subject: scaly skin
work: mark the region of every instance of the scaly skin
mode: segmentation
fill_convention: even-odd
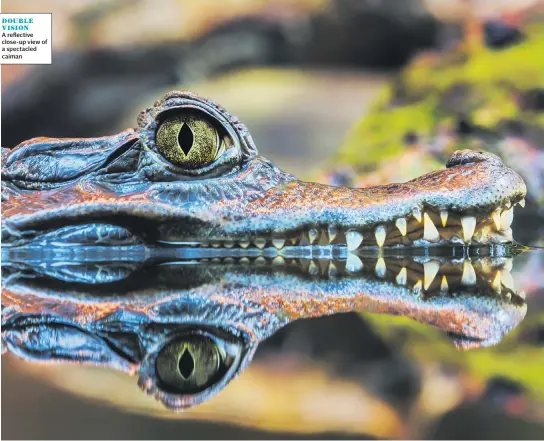
[[[345,261],[295,259],[266,265],[262,256],[251,262],[242,260],[236,263],[228,259],[213,262],[190,259],[166,261],[157,254],[119,253],[118,261],[113,261],[113,254],[89,249],[83,259],[78,259],[68,248],[36,251],[20,259],[13,251],[3,262],[2,305],[2,349],[31,362],[69,362],[104,366],[131,374],[139,373],[139,387],[173,409],[187,408],[209,399],[223,388],[250,363],[259,343],[293,320],[349,311],[366,311],[384,314],[403,315],[448,332],[458,348],[495,345],[524,319],[527,307],[523,298],[513,289],[496,283],[498,273],[506,281],[511,267],[511,257],[472,259],[430,258],[426,257],[409,259],[387,258],[387,272],[379,269],[384,259],[363,259],[364,263],[351,253]],[[196,392],[172,386],[157,367],[160,354],[180,341],[190,341],[193,335],[206,336],[231,356],[222,360],[220,369]],[[194,373],[207,372],[214,363],[195,357]],[[421,287],[416,296],[410,286],[417,277],[425,280],[425,293]],[[396,273],[399,267],[410,268],[404,283]],[[429,273],[436,264],[441,268],[430,282]],[[475,278],[471,282],[465,274],[468,264]],[[448,290],[444,291],[444,277],[449,281]],[[173,373],[179,376],[176,358]]]
[[[187,92],[172,92],[139,115],[137,130],[130,129],[114,136],[90,139],[64,139],[36,138],[22,143],[11,151],[3,149],[2,186],[3,207],[2,230],[4,246],[33,246],[37,244],[92,245],[137,245],[157,246],[164,243],[179,246],[278,249],[278,253],[297,252],[303,245],[330,249],[346,247],[351,251],[364,247],[388,246],[419,247],[448,244],[491,244],[511,242],[512,205],[524,202],[526,187],[520,176],[501,162],[496,155],[465,150],[455,152],[444,169],[427,174],[403,184],[392,184],[365,189],[337,188],[298,180],[259,155],[250,134],[241,122],[214,103]],[[233,144],[211,163],[189,169],[168,161],[157,146],[156,132],[168,115],[185,115],[195,111],[213,122]]]

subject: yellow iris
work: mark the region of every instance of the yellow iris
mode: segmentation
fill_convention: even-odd
[[[168,117],[164,120],[159,127],[156,134],[156,145],[163,156],[171,162],[184,168],[193,169],[199,168],[211,163],[223,153],[228,143],[227,137],[221,138],[215,127],[206,119],[193,114],[179,114]]]
[[[193,335],[184,340],[175,342],[165,347],[159,354],[156,365],[158,374],[161,381],[171,388],[183,393],[195,393],[208,387],[212,384],[222,365],[223,356],[217,344],[212,340],[206,337],[197,335]]]

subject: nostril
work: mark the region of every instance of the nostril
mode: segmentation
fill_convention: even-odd
[[[466,149],[464,150],[459,150],[454,152],[451,157],[446,164],[446,168],[449,168],[465,164],[482,162],[486,161],[502,165],[501,159],[496,155],[491,153],[485,152],[478,152]]]

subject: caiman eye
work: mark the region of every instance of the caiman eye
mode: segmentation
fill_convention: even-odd
[[[156,367],[159,380],[169,389],[178,393],[191,394],[204,390],[217,381],[221,374],[225,371],[226,353],[214,340],[203,335],[187,335],[181,340],[175,341],[162,349],[157,358]]]
[[[162,121],[157,130],[156,137],[156,145],[161,154],[169,161],[184,168],[191,169],[196,169],[210,164],[222,155],[226,149],[232,145],[232,141],[227,134],[204,116],[197,113],[169,115]]]

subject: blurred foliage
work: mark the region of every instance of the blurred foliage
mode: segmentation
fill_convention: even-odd
[[[541,372],[544,365],[544,350],[538,344],[524,338],[530,329],[537,326],[544,327],[544,313],[528,317],[515,329],[505,336],[499,345],[491,347],[481,348],[464,351],[457,349],[445,334],[437,328],[416,322],[407,318],[365,313],[364,317],[381,337],[398,348],[410,358],[416,360],[418,364],[437,363],[447,366],[454,366],[485,381],[493,377],[500,376],[512,379],[523,385],[533,395],[539,400],[544,400],[544,377]]]
[[[361,166],[373,164],[401,154],[406,147],[404,140],[407,133],[414,133],[425,139],[438,134],[444,129],[451,129],[459,114],[468,115],[472,123],[486,128],[501,130],[497,127],[505,120],[519,120],[528,125],[544,125],[544,114],[522,109],[519,104],[520,92],[544,86],[544,24],[533,23],[526,26],[527,39],[518,44],[501,50],[493,50],[480,45],[475,49],[460,45],[450,52],[443,54],[426,54],[414,60],[394,82],[382,91],[368,113],[348,134],[334,162]]]

